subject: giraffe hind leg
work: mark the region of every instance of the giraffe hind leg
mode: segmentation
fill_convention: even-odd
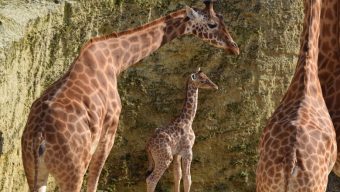
[[[152,155],[154,158],[154,169],[153,169],[151,174],[147,177],[146,181],[147,185],[147,192],[154,192],[157,184],[161,177],[169,166],[173,159],[171,152],[171,151],[172,150],[167,148],[164,152],[163,154],[157,154],[157,156],[156,157],[153,153]]]
[[[155,163],[155,167],[151,174],[147,177],[146,181],[147,185],[147,192],[154,192],[157,184],[161,177],[164,173],[165,171],[169,166],[171,162],[171,160],[167,160],[166,162]]]
[[[46,191],[47,183],[49,172],[47,168],[44,160],[45,150],[45,145],[44,141],[34,139],[33,142],[33,150],[29,148],[25,140],[22,141],[22,152],[23,162],[25,173],[29,187],[29,191],[32,192],[44,192]]]
[[[46,192],[48,177],[49,173],[46,167],[45,163],[43,159],[43,156],[39,157],[39,164],[38,171],[37,184],[37,188],[38,192]]]
[[[34,169],[26,169],[27,163],[26,164],[25,168],[25,172],[27,179],[29,187],[29,191],[32,192],[46,192],[47,184],[49,173],[46,167],[43,157],[39,157],[38,173],[37,178],[36,185],[35,182],[35,178],[34,180],[35,174],[35,173]]]

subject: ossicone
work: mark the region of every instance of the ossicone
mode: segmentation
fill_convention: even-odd
[[[213,3],[217,1],[215,0],[203,0],[203,2],[206,6],[206,9],[210,11],[213,11]]]

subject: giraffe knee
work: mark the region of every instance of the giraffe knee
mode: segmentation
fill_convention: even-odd
[[[155,177],[154,178],[154,173],[152,172],[147,176],[146,181],[146,183],[152,183]]]
[[[156,187],[157,183],[155,180],[151,179],[150,175],[146,180],[147,188],[147,192],[154,192]]]
[[[153,174],[150,174],[146,179],[146,183],[148,187],[148,188],[152,186],[155,186],[157,184],[157,180],[156,182],[154,175],[153,177]]]
[[[191,175],[185,175],[184,178],[184,182],[185,182],[190,185],[191,183]]]

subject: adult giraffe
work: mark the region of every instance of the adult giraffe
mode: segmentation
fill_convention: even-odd
[[[54,83],[32,104],[30,113],[22,137],[22,156],[26,177],[31,191],[45,191],[49,173],[53,176],[62,192],[76,192],[80,191],[84,174],[88,168],[88,176],[87,191],[92,192],[96,191],[99,177],[106,159],[113,145],[121,110],[121,104],[117,86],[117,78],[119,74],[162,46],[180,35],[193,34],[215,46],[226,50],[234,54],[239,54],[239,49],[232,39],[223,22],[223,18],[213,10],[213,3],[209,0],[204,0],[206,7],[202,9],[193,9],[189,7],[175,12],[142,26],[126,31],[91,39],[81,50],[78,57],[74,60],[66,74]]]
[[[338,145],[337,160],[333,169],[333,171],[336,175],[340,177],[340,91],[340,28],[339,24],[340,20],[340,2],[337,0],[326,0],[328,1],[323,1],[321,13],[321,28],[319,40],[319,54],[318,58],[319,76],[321,86],[324,98],[336,132],[337,144]]]
[[[328,176],[333,167],[336,160],[336,152],[337,148],[334,128],[323,97],[318,75],[318,46],[320,27],[321,0],[305,0],[305,13],[304,26],[302,34],[299,58],[296,70],[291,83],[285,95],[280,104],[270,119],[265,129],[260,142],[260,157],[256,174],[257,192],[322,192],[326,191]]]

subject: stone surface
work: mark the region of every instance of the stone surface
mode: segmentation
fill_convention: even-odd
[[[302,2],[289,0],[222,0],[214,8],[224,15],[225,21],[241,49],[241,55],[236,57],[227,55],[221,50],[214,48],[191,36],[182,37],[166,45],[136,66],[123,73],[119,80],[119,90],[122,98],[123,110],[115,144],[103,171],[98,189],[105,191],[144,191],[147,161],[144,149],[146,141],[155,128],[166,123],[179,113],[183,103],[185,82],[188,74],[199,66],[220,86],[218,91],[200,91],[198,111],[193,126],[197,137],[194,149],[194,157],[192,168],[193,191],[235,191],[239,192],[254,191],[258,140],[265,123],[284,93],[294,72],[297,57],[302,18]],[[67,1],[59,0],[23,2],[19,0],[14,1],[4,0],[0,2],[0,180],[0,191],[27,191],[21,160],[20,147],[20,139],[30,106],[34,99],[66,70],[84,43],[92,36],[118,31],[143,24],[187,5],[199,7],[203,6],[200,1],[179,0],[153,1],[139,0]],[[170,168],[158,184],[158,191],[172,191],[172,169]],[[54,188],[53,179],[49,187]]]

